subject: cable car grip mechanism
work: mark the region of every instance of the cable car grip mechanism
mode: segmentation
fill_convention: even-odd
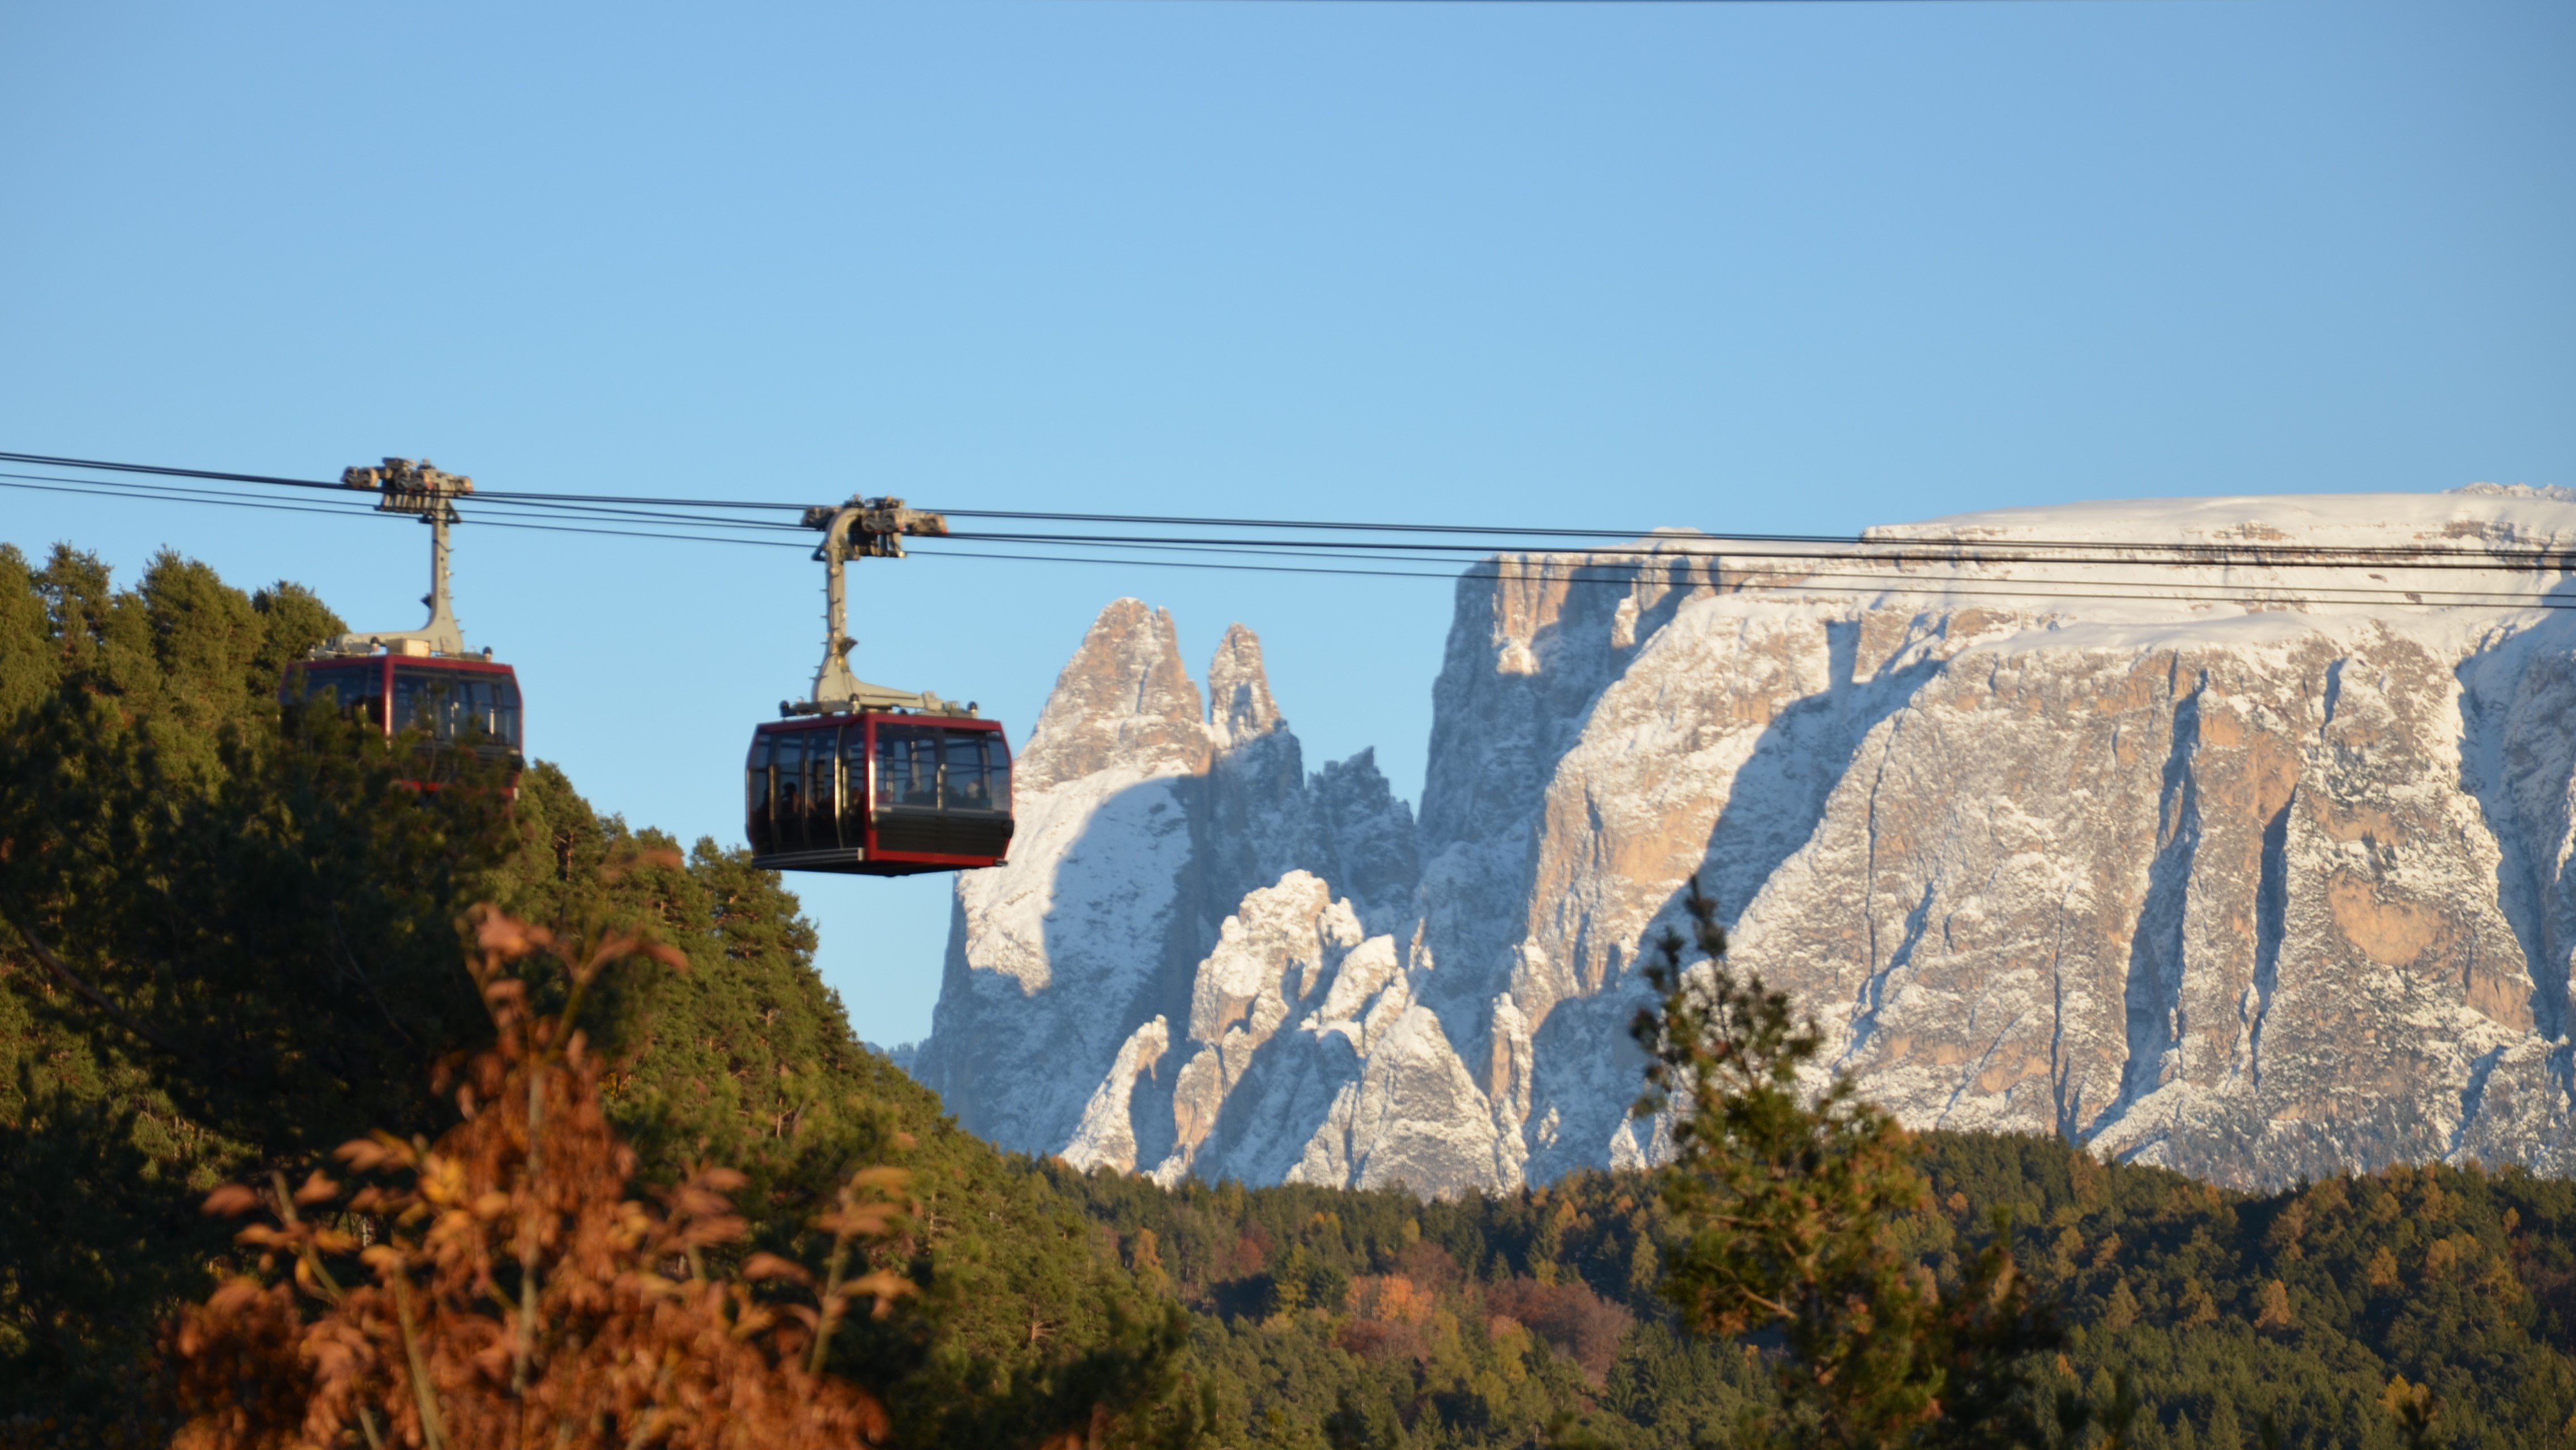
[[[801,519],[802,526],[823,531],[824,539],[812,557],[826,565],[826,649],[808,701],[781,703],[782,716],[833,714],[889,709],[950,716],[973,716],[978,712],[973,704],[957,705],[929,692],[905,692],[858,680],[849,669],[848,656],[857,642],[848,634],[845,565],[854,558],[904,558],[903,537],[945,537],[949,531],[943,514],[907,507],[899,497],[853,497],[843,505],[807,507]]]

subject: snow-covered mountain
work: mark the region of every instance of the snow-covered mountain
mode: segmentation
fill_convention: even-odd
[[[1863,570],[1726,554],[1691,534],[1659,534],[1637,555],[1509,555],[1459,585],[1418,823],[1364,754],[1308,775],[1245,628],[1230,630],[1199,691],[1177,655],[1170,617],[1130,599],[1108,606],[1064,672],[1020,761],[1019,835],[1007,866],[962,877],[936,1026],[913,1066],[969,1127],[1005,1145],[1143,1173],[1450,1190],[1515,1184],[1652,1154],[1648,1125],[1631,1122],[1638,964],[1694,872],[1733,917],[1737,960],[1796,993],[1830,1030],[1836,1064],[1912,1124],[2048,1132],[2233,1184],[2272,1183],[2398,1159],[2475,1158],[2571,1170],[2569,961],[2576,950],[2576,613],[2562,578],[2413,564],[2339,571],[1951,563],[1905,539],[2576,547],[2576,494],[2484,485],[2447,494],[2246,498],[2067,506],[1872,531],[1898,559]],[[2355,587],[2409,602],[2314,603]]]

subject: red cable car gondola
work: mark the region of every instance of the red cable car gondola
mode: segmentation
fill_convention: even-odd
[[[521,697],[512,667],[492,660],[490,650],[468,654],[449,602],[449,525],[457,521],[453,499],[472,491],[471,479],[407,460],[387,458],[382,468],[350,468],[343,473],[344,485],[379,491],[378,511],[417,515],[432,528],[432,589],[423,601],[432,612],[423,628],[412,631],[352,632],[316,648],[306,660],[289,665],[280,695],[287,704],[328,693],[340,711],[389,739],[420,731],[424,749],[420,772],[406,784],[434,790],[458,777],[465,756],[498,766],[512,794],[523,765]]]
[[[781,720],[756,725],[746,761],[746,830],[756,867],[885,876],[989,867],[1004,860],[1013,831],[1010,751],[1000,722],[978,718],[976,705],[955,706],[934,694],[901,692],[859,681],[849,672],[844,563],[852,556],[902,557],[901,535],[945,535],[945,520],[935,513],[905,508],[899,499],[853,499],[843,507],[809,509],[804,522],[827,535],[816,556],[827,566],[827,649],[808,702],[781,702]]]
[[[863,709],[845,714],[767,723],[756,727],[746,767],[746,824],[756,866],[888,876],[991,866],[1004,858],[1012,833],[1009,751],[999,721]]]

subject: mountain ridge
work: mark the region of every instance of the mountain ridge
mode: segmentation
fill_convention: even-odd
[[[1008,866],[962,879],[940,1008],[915,1068],[978,1133],[1088,1168],[1448,1191],[1506,1187],[1654,1157],[1654,1126],[1630,1121],[1637,963],[1695,874],[1733,915],[1740,961],[1791,991],[1827,1027],[1834,1063],[1913,1125],[2044,1132],[2243,1187],[2404,1160],[2481,1158],[2563,1173],[2569,1165],[2568,957],[2576,945],[2576,636],[2547,577],[2387,563],[2365,571],[2371,603],[2289,568],[2231,563],[2177,569],[2122,552],[2162,541],[2478,551],[2576,542],[2576,507],[2558,491],[2484,485],[2446,494],[2171,500],[2014,511],[1869,530],[1871,542],[1927,542],[1866,580],[1673,532],[1602,554],[1501,555],[1458,586],[1418,820],[1362,754],[1309,775],[1248,628],[1230,628],[1198,693],[1164,614],[1132,599],[1110,604],[1064,671],[1023,757],[1021,837]],[[1923,560],[1945,542],[2098,544],[2076,588],[2060,563]]]

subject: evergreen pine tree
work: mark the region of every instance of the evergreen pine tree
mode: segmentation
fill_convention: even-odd
[[[2022,1360],[2059,1342],[2049,1315],[2033,1303],[2001,1233],[1958,1284],[1947,1288],[1898,1248],[1900,1227],[1931,1207],[1914,1140],[1838,1075],[1818,1094],[1800,1079],[1823,1041],[1814,1023],[1793,1013],[1787,997],[1727,962],[1727,935],[1694,879],[1684,900],[1701,962],[1685,966],[1685,938],[1669,929],[1647,971],[1661,1002],[1640,1012],[1632,1030],[1651,1058],[1638,1116],[1669,1112],[1675,1159],[1663,1174],[1663,1198],[1683,1231],[1664,1269],[1664,1291],[1691,1330],[1730,1337],[1777,1331],[1787,1348],[1776,1371],[1784,1409],[1762,1432],[1784,1442],[1856,1447],[1935,1442],[1990,1445],[2046,1442]]]
[[[2104,1327],[2116,1331],[2125,1329],[2137,1321],[2139,1305],[2124,1276],[2115,1282],[2107,1303],[2103,1321]]]

